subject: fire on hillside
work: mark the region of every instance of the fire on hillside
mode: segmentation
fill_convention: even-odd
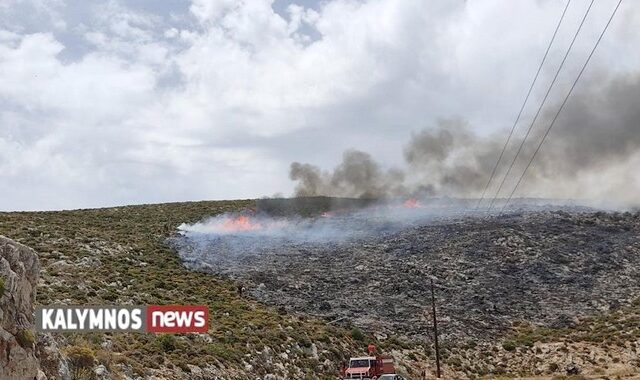
[[[335,227],[340,229],[347,234],[352,227],[358,228],[358,224],[384,224],[387,228],[391,228],[395,225],[403,225],[434,217],[442,214],[442,204],[435,203],[428,208],[416,198],[383,202],[376,203],[367,207],[345,207],[319,212],[306,218],[294,215],[273,216],[266,212],[251,210],[235,214],[224,214],[193,225],[182,224],[179,228],[185,234],[193,233],[218,235],[237,234],[251,235],[252,233],[263,236],[284,233],[310,232],[312,229],[327,232]],[[448,205],[452,207],[446,211],[450,212],[459,207],[455,205]],[[333,219],[330,221],[323,221],[323,219]]]
[[[185,265],[241,281],[255,299],[293,311],[311,314],[389,335],[403,334],[418,339],[424,339],[423,311],[430,298],[427,278],[437,278],[439,303],[442,311],[444,339],[490,339],[506,331],[512,321],[526,320],[546,326],[564,328],[578,315],[592,313],[607,305],[608,300],[624,303],[640,295],[640,284],[634,279],[640,276],[640,255],[631,255],[616,247],[640,247],[638,217],[599,214],[585,208],[567,206],[560,212],[537,206],[510,214],[474,216],[458,205],[411,199],[359,208],[320,211],[309,217],[289,215],[273,216],[260,211],[237,215],[222,215],[191,225],[182,225],[174,243]]]

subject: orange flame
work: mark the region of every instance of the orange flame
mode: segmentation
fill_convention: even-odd
[[[260,223],[254,222],[247,216],[239,216],[232,219],[226,220],[223,224],[222,228],[226,231],[251,231],[258,230],[262,229],[262,225]]]
[[[421,208],[422,206],[419,201],[415,198],[409,198],[411,199],[407,199],[403,204],[404,207],[407,208]]]

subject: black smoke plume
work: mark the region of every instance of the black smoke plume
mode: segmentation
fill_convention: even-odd
[[[570,99],[526,176],[515,196],[529,196],[563,198],[587,198],[637,206],[640,202],[640,124],[640,75],[631,75],[612,79],[603,77],[584,83],[583,88]],[[482,191],[504,144],[506,130],[487,136],[479,136],[471,125],[460,119],[440,120],[437,125],[412,134],[404,149],[406,166],[402,169],[385,169],[367,153],[351,150],[345,152],[342,163],[329,173],[313,165],[295,162],[291,164],[290,179],[297,181],[296,196],[389,197],[405,196],[418,193],[436,196],[477,197]],[[548,106],[536,125],[505,183],[500,196],[508,195],[532,154],[559,105]],[[530,121],[526,117],[519,124],[513,139],[505,153],[488,193],[492,197],[511,162]]]

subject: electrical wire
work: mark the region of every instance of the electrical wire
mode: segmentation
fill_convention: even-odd
[[[504,185],[506,180],[511,172],[533,128],[548,98],[550,93],[554,86],[565,63],[586,20],[595,1],[596,0],[591,0],[591,1],[583,17],[561,62],[555,74],[553,79],[548,88],[526,133],[520,144],[516,153],[496,192],[489,205],[488,212],[492,209]]]
[[[484,199],[488,189],[495,176],[498,167],[503,157],[507,147],[513,135],[517,125],[520,119],[541,71],[546,60],[551,47],[555,39],[567,11],[572,0],[568,0],[565,6],[561,16],[556,26],[551,39],[549,42],[543,57],[539,65],[536,73],[530,86],[515,120],[512,126],[505,143],[494,166],[488,181],[485,186],[481,196],[476,205],[475,210],[477,210]]]
[[[542,138],[524,170],[523,171],[501,210],[501,213],[507,207],[518,187],[521,183],[527,171],[533,162],[550,132],[576,86],[583,74],[586,68],[617,12],[623,0],[619,0],[608,21],[584,63],[579,73],[565,97],[549,126],[546,130]]]

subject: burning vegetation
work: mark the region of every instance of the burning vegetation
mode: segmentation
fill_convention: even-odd
[[[405,200],[360,202],[356,200],[342,200],[333,205],[329,205],[330,209],[309,207],[315,201],[324,198],[300,198],[290,201],[296,203],[285,210],[280,210],[273,215],[274,206],[271,200],[260,200],[257,210],[219,215],[194,224],[182,224],[178,229],[193,244],[209,244],[212,240],[224,245],[239,255],[245,255],[249,248],[257,250],[275,248],[288,242],[300,244],[344,241],[372,236],[376,233],[398,231],[411,225],[427,223],[465,213],[466,201],[434,199],[427,205],[415,198],[410,198]],[[274,203],[281,204],[282,200],[275,199]],[[305,217],[299,213],[306,213]]]
[[[422,311],[428,304],[427,279],[431,276],[438,278],[441,301],[448,319],[444,334],[452,339],[492,339],[507,331],[512,321],[525,320],[550,326],[559,326],[577,316],[594,312],[615,298],[620,303],[640,295],[640,255],[633,254],[640,247],[638,218],[630,215],[614,217],[587,213],[586,209],[574,208],[558,212],[532,207],[533,211],[509,216],[469,216],[459,204],[409,199],[405,201],[335,212],[321,211],[314,217],[272,217],[265,214],[232,217],[225,215],[190,226],[181,226],[182,236],[178,241],[182,258],[189,266],[227,275],[249,284],[251,293],[261,301],[295,311],[319,315],[329,320],[340,319],[366,329],[390,335],[399,333],[419,339],[426,339]]]
[[[249,231],[253,231],[262,229],[262,225],[260,223],[252,221],[249,216],[241,215],[240,216],[232,217],[223,222],[222,226],[221,231],[232,233],[234,232]]]
[[[361,329],[383,343],[388,339],[399,339],[419,344],[432,342],[428,312],[430,301],[429,278],[435,278],[441,334],[445,347],[462,347],[471,342],[484,350],[497,342],[504,342],[507,351],[524,343],[512,336],[523,328],[539,340],[575,329],[594,315],[632,308],[640,293],[640,214],[608,214],[577,206],[552,207],[520,204],[517,211],[504,215],[473,214],[468,211],[472,202],[447,199],[408,199],[389,202],[365,202],[361,199],[327,202],[328,198],[303,198],[290,200],[261,200],[250,214],[224,215],[181,227],[181,234],[173,242],[185,264],[191,268],[230,278],[241,283],[253,298],[286,312],[316,316],[334,325]],[[571,364],[558,359],[554,348],[546,353],[565,368]],[[235,230],[218,229],[229,220],[234,221]]]

